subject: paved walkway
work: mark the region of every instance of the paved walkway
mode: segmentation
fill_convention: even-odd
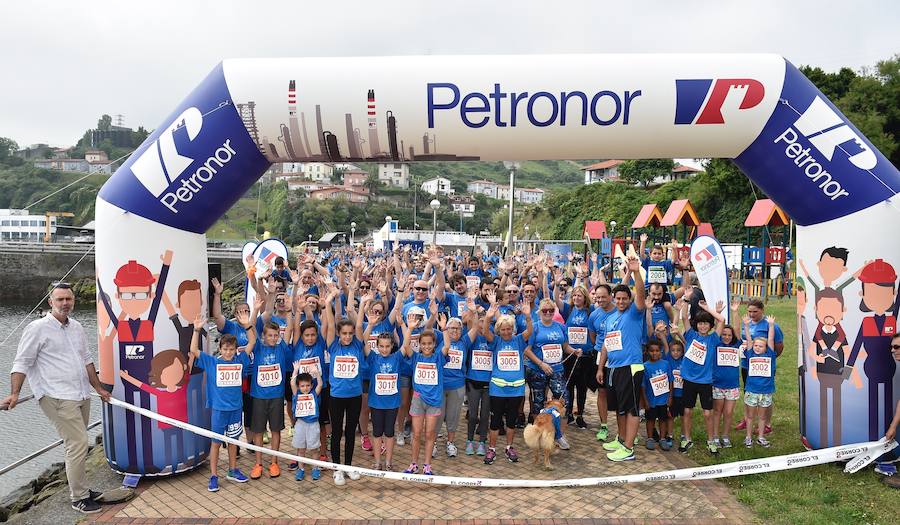
[[[426,520],[431,523],[521,525],[539,523],[556,525],[609,522],[624,523],[633,521],[734,523],[746,521],[751,515],[719,481],[661,482],[582,488],[538,489],[507,489],[444,487],[363,477],[342,487],[335,486],[329,471],[318,481],[297,482],[281,461],[282,475],[274,480],[267,477],[241,485],[222,479],[219,493],[207,492],[208,467],[162,480],[141,482],[139,496],[126,505],[115,506],[91,518],[100,523],[158,523],[241,524],[310,522],[337,523],[349,519],[356,523],[372,523],[382,520]],[[494,465],[484,465],[480,456],[465,456],[460,446],[460,457],[446,458],[443,441],[439,438],[439,456],[432,462],[436,473],[459,476],[546,479],[641,473],[695,466],[679,452],[648,451],[641,445],[637,450],[638,460],[619,464],[608,461],[591,431],[569,427],[568,436],[572,446],[571,451],[557,451],[552,460],[556,470],[550,473],[533,464],[519,432],[516,442],[522,457],[519,463],[510,463],[500,454]],[[409,463],[410,445],[395,450],[394,467],[401,470]],[[364,467],[372,466],[372,456],[360,449],[358,436],[354,464]],[[239,460],[240,469],[249,474],[253,456],[245,452]],[[287,451],[290,441],[285,431],[281,449]],[[589,424],[597,421],[595,409],[587,415]],[[225,473],[226,461],[220,463],[220,475]]]

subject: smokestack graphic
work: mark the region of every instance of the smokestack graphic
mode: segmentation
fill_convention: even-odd
[[[288,97],[289,123],[290,134],[289,138],[292,149],[291,155],[292,159],[306,158],[307,154],[301,141],[300,131],[297,117],[296,104],[296,80],[289,80]]]
[[[315,107],[317,132],[319,141],[320,151],[323,156],[327,156],[327,149],[325,139],[323,133],[323,129],[321,113],[321,106],[317,104]]]
[[[301,112],[301,123],[305,148],[308,153],[309,157],[313,157],[313,154],[308,138],[306,121],[305,120],[305,113]]]
[[[342,161],[342,158],[339,150],[337,137],[329,131],[325,131],[322,138],[323,142],[328,146],[326,150],[328,159],[334,162]]]
[[[367,110],[368,122],[369,143],[371,155],[371,157],[378,157],[381,152],[378,135],[376,115],[374,90],[370,89],[367,96],[368,100]]]
[[[396,161],[400,160],[400,157],[398,149],[397,139],[396,120],[391,110],[386,112],[388,128],[388,134],[390,153],[392,160]]]
[[[345,113],[345,122],[347,139],[350,158],[362,158],[361,154],[358,148],[358,144],[354,130],[352,120],[352,115],[349,113]]]
[[[414,148],[411,144],[411,146],[409,146],[409,158],[410,160],[414,160],[415,158]]]
[[[281,135],[277,138],[284,146],[288,156],[292,160],[296,159],[295,153],[291,139],[291,133],[287,126],[283,122],[280,126]]]
[[[430,152],[429,142],[429,138],[427,133],[425,133],[422,138],[423,142],[423,150],[425,155],[428,155]]]
[[[405,160],[403,157],[405,154],[406,149],[405,148],[404,142],[401,138],[400,145],[400,150],[401,160]]]

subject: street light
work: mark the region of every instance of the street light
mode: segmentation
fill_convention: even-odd
[[[526,223],[524,226],[524,238],[526,241],[529,240],[529,225]],[[533,252],[531,243],[530,242],[527,246],[527,252],[531,254]]]
[[[520,168],[520,163],[515,161],[503,161],[504,167],[510,171],[509,198],[508,236],[506,245],[507,247],[507,254],[511,254],[513,251],[513,235],[512,231],[513,227],[514,205],[515,185],[515,171]]]
[[[440,206],[440,202],[438,199],[434,199],[430,202],[430,206],[433,211],[433,228],[432,245],[436,245],[436,217],[437,211]]]
[[[352,245],[354,244],[354,240],[355,232],[357,224],[355,222],[351,222],[350,227],[351,225],[351,231],[350,244]]]

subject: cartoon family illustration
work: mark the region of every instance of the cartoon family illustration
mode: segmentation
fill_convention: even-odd
[[[208,427],[208,422],[203,421],[205,398],[201,381],[191,381],[192,375],[202,374],[203,370],[194,367],[190,347],[193,326],[188,322],[182,324],[181,318],[194,319],[201,313],[203,306],[202,286],[198,280],[186,280],[179,284],[176,305],[172,304],[165,290],[165,286],[173,256],[171,249],[160,256],[162,267],[156,275],[146,266],[132,259],[118,269],[113,280],[116,288],[114,296],[119,308],[118,314],[98,279],[97,283],[98,295],[99,359],[103,384],[111,390],[117,380],[124,387],[124,401],[151,410],[151,396],[156,399],[156,412],[176,420]],[[108,447],[109,458],[123,471],[148,474],[160,473],[170,466],[173,473],[185,456],[185,431],[162,422],[153,422],[130,411],[124,411],[127,451],[127,463],[116,457],[116,447]],[[157,316],[161,303],[178,333],[179,348],[153,351]],[[208,447],[198,436],[189,435],[189,451],[195,465],[202,460]],[[154,459],[152,429],[153,424],[163,433],[165,455],[163,464]],[[115,421],[113,407],[108,405],[106,423],[108,436],[113,434]],[[115,339],[118,343],[119,374],[114,374]],[[207,336],[202,333],[201,348]],[[138,437],[137,428],[139,418],[140,432]]]
[[[809,356],[801,355],[801,369],[807,361],[816,365],[809,370],[813,380],[818,381],[820,390],[820,448],[841,444],[842,389],[848,379],[857,390],[864,387],[856,362],[863,360],[862,373],[866,375],[868,386],[868,438],[873,441],[880,438],[891,421],[894,407],[893,380],[897,366],[890,348],[892,338],[897,332],[897,315],[900,304],[897,297],[897,275],[892,265],[883,259],[867,260],[864,265],[837,285],[837,281],[847,272],[848,249],[831,246],[822,251],[817,266],[822,285],[816,284],[802,258],[799,262],[804,281],[814,292],[814,308],[817,325],[811,338],[807,332],[803,313],[806,303],[805,293],[802,301],[798,301],[803,349]],[[873,314],[864,317],[856,336],[851,340],[841,325],[847,311],[842,290],[855,281],[861,282],[859,311]],[[831,412],[827,411],[829,392],[831,396]],[[833,432],[829,441],[829,422]]]

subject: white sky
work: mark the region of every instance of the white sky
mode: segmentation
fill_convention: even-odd
[[[12,137],[22,146],[39,142],[70,146],[104,114],[123,114],[126,126],[154,128],[221,59],[242,57],[401,55],[430,54],[487,54],[655,52],[769,52],[781,54],[797,65],[812,64],[831,71],[846,65],[857,69],[900,52],[900,3],[895,0],[859,0],[852,2],[827,0],[675,1],[566,2],[462,0],[448,2],[359,0],[277,2],[272,0],[216,1],[157,0],[143,2],[102,0],[83,1],[44,0],[40,2],[0,2],[0,136]]]

